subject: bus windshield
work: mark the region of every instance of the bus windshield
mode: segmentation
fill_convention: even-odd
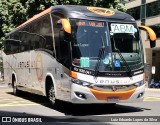
[[[127,71],[127,67],[128,67],[132,70],[139,68],[143,66],[143,59],[142,50],[139,37],[139,33],[138,30],[134,24],[128,25],[128,27],[127,27],[129,31],[117,31],[121,30],[118,24],[116,25],[119,27],[115,27],[116,23],[109,23],[101,21],[96,21],[72,19],[69,21],[71,22],[72,32],[72,64],[79,67],[92,70],[96,70],[97,64],[98,62],[98,71],[102,72],[107,71]],[[130,33],[133,27],[135,33]],[[118,53],[117,53],[117,49],[121,54],[121,56]],[[125,28],[126,27],[122,26],[122,30]],[[126,63],[122,60],[124,59]],[[103,47],[103,51],[101,51],[102,49]],[[123,55],[123,59],[121,57]]]

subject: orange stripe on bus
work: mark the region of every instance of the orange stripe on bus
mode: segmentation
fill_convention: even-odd
[[[51,8],[49,8],[47,9],[36,15],[35,15],[31,18],[16,28],[19,28],[23,26],[36,19],[46,14],[51,12]]]
[[[129,99],[131,95],[135,92],[136,88],[126,91],[118,92],[109,92],[101,91],[90,88],[89,87],[90,90],[93,94],[98,100],[107,100],[108,97],[117,97],[121,100],[125,100]]]
[[[73,71],[71,71],[70,74],[71,77],[77,79],[78,77],[77,78],[77,73]]]

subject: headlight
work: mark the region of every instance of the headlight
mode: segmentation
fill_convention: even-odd
[[[140,86],[144,85],[144,80],[140,81],[134,84],[136,87],[140,87]]]
[[[84,86],[90,86],[92,84],[81,80],[72,78],[71,81],[76,84]]]

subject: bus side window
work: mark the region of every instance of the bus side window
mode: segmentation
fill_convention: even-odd
[[[12,39],[9,39],[5,41],[4,50],[5,53],[7,54],[11,54],[18,53],[19,52],[20,42]]]
[[[30,35],[31,40],[30,38],[31,43],[30,46],[31,44],[31,49],[44,49],[48,50],[52,53],[54,52],[53,49],[53,40],[52,35],[51,24],[50,17],[51,16],[47,15],[43,17],[38,20],[37,20],[31,24],[30,28],[30,32],[31,36]]]
[[[21,40],[20,50],[21,52],[26,51],[30,48],[29,47],[27,43],[28,37],[27,39],[28,35],[27,33],[22,31],[23,32],[18,33],[20,34],[20,42]]]
[[[55,44],[56,52],[56,57],[57,61],[58,61],[68,68],[70,67],[70,61],[71,63],[70,58],[70,53],[69,55],[70,51],[70,47],[69,45],[70,43],[65,41],[61,39],[60,38],[60,33],[62,29],[62,25],[57,25],[57,21],[64,17],[63,15],[59,14],[55,13],[57,14],[52,14],[53,25],[54,33]]]
[[[10,50],[10,48],[9,43],[6,39],[3,44],[4,46],[4,52],[5,54],[9,54]]]
[[[44,37],[42,38],[41,39],[41,43],[40,44],[43,48],[48,50],[52,52],[53,54],[54,52],[53,47],[53,43],[52,32],[51,21],[49,15],[46,16],[41,20],[40,25],[41,29],[40,30],[40,35]]]

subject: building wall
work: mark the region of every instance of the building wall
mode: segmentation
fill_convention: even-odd
[[[127,2],[125,5],[127,9],[128,9],[142,5],[141,4],[141,0],[134,0]]]
[[[146,78],[147,82],[148,80],[150,81],[153,76],[151,72],[152,66],[156,66],[156,74],[154,76],[156,81],[159,81],[160,79],[160,38],[159,33],[156,42],[156,47],[154,48],[150,48],[150,44],[148,38],[147,33],[143,31],[141,31],[141,35],[144,49],[145,62],[147,66],[146,70],[147,70],[146,76],[147,80]],[[140,15],[139,19],[136,20],[138,25],[142,25],[143,24],[147,26],[155,26],[159,25],[160,27],[160,5],[158,5],[159,7],[159,14],[157,14],[154,16],[147,17],[146,11],[152,11],[148,9],[147,6],[148,5],[151,3],[156,1],[160,1],[160,0],[129,0],[129,2],[126,2],[125,5],[128,10],[130,9],[130,10],[137,7],[140,7]],[[144,5],[146,6],[145,11],[144,10],[142,15],[142,5],[144,6]],[[144,3],[142,4],[142,1],[146,3]],[[137,14],[133,15],[134,16]],[[143,15],[144,14],[146,15]]]

